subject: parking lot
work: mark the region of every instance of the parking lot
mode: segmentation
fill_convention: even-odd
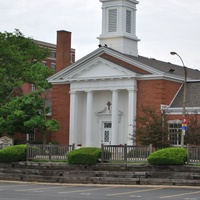
[[[34,200],[38,199],[43,200],[77,200],[81,199],[92,200],[102,200],[125,199],[153,200],[161,199],[186,200],[200,200],[200,187],[185,187],[153,186],[133,186],[111,185],[82,185],[60,184],[44,184],[34,183],[12,182],[6,182],[0,181],[0,200],[9,200],[13,199],[18,200]]]

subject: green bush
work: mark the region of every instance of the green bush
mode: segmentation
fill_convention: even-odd
[[[181,165],[185,164],[187,156],[187,152],[186,149],[182,148],[166,148],[157,151],[151,154],[150,155],[148,158],[148,162],[153,165]]]
[[[20,145],[10,146],[1,150],[0,151],[0,162],[5,163],[10,163],[18,161],[25,161],[26,159],[26,154],[27,146],[23,144],[24,145]]]
[[[88,165],[92,165],[96,164],[101,156],[101,150],[100,148],[92,147],[85,147],[87,148],[82,148],[71,151],[68,155],[68,163],[71,164],[79,164]]]

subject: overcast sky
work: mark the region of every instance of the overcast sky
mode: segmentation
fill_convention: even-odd
[[[0,0],[0,33],[5,31],[12,32],[16,29],[19,29],[25,36],[46,42],[56,43],[56,30],[66,30],[72,32],[72,47],[76,49],[76,60],[86,55],[97,48],[99,43],[97,38],[101,33],[101,3],[97,0],[13,0]],[[138,45],[139,55],[164,61],[182,65],[180,59],[176,56],[171,56],[169,52],[172,51],[176,51],[182,58],[186,66],[200,70],[200,0],[139,0],[139,4],[137,6],[137,27],[136,32],[139,39],[141,40]]]

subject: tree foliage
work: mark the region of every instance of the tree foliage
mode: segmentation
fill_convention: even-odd
[[[165,147],[169,146],[168,137],[167,138],[168,134],[167,127],[165,123],[165,121],[161,113],[160,114],[156,113],[156,109],[152,107],[148,106],[142,106],[140,109],[140,115],[137,117],[136,122],[137,126],[134,134],[133,137],[135,136],[137,142],[138,142],[143,145],[147,145],[151,144],[155,147]]]
[[[198,118],[198,114],[197,113],[193,113],[195,114],[188,116],[188,124],[186,132],[185,140],[188,144],[195,145],[200,145],[200,123]]]
[[[42,65],[42,62],[50,53],[48,49],[38,46],[32,39],[24,37],[22,33],[18,30],[13,33],[7,33],[9,32],[0,33],[0,80],[1,78],[0,87],[0,134],[5,133],[12,135],[15,133],[27,133],[36,130],[44,135],[44,143],[47,132],[54,132],[58,130],[59,126],[58,122],[54,119],[48,119],[46,114],[49,112],[49,108],[45,104],[45,90],[51,87],[47,80],[48,77],[54,73],[47,67]],[[35,92],[28,94],[24,94],[20,97],[15,91],[22,87],[24,83],[33,84],[37,90]]]
[[[44,136],[43,141],[44,143],[46,139],[46,135],[50,132],[56,132],[59,128],[59,123],[54,119],[48,119],[46,115],[50,112],[49,108],[45,106],[45,99],[42,95],[43,91],[36,91],[31,93],[20,96],[14,98],[8,103],[1,107],[0,108],[0,133],[7,133],[8,135],[12,135],[15,133],[29,133],[33,131],[33,129],[40,133]]]
[[[25,83],[29,83],[33,85],[38,88],[49,88],[50,86],[46,79],[48,77],[54,72],[48,68],[43,66],[40,62],[44,59],[49,55],[49,51],[46,49],[38,46],[33,40],[29,38],[25,38],[19,30],[15,30],[15,33],[7,33],[9,32],[0,33],[0,78],[1,82],[0,83],[0,105],[5,104],[9,99],[11,95],[13,90],[19,88]]]

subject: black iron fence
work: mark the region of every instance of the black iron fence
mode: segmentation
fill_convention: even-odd
[[[27,161],[32,160],[46,160],[50,161],[55,160],[66,160],[67,158],[67,154],[76,148],[74,144],[70,145],[56,145],[50,144],[46,145],[40,144],[27,144]]]

